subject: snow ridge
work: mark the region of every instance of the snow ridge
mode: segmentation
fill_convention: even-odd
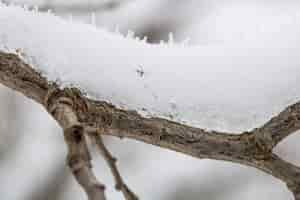
[[[221,43],[192,46],[185,46],[186,42],[176,44],[171,33],[168,42],[161,44],[148,44],[146,39],[136,38],[132,32],[128,32],[127,36],[123,36],[116,32],[114,33],[95,27],[95,16],[91,16],[91,24],[85,24],[69,20],[64,20],[50,12],[46,13],[40,13],[37,8],[32,10],[25,8],[0,4],[0,50],[16,50],[28,62],[45,75],[49,80],[58,82],[62,87],[71,86],[79,87],[90,96],[97,99],[108,101],[121,108],[136,110],[144,116],[164,117],[179,122],[204,128],[225,131],[239,131],[251,129],[265,123],[269,118],[300,99],[300,81],[299,30],[300,16],[295,18],[286,24],[287,30],[283,34],[279,33],[267,41],[262,38],[249,42],[233,41]]]

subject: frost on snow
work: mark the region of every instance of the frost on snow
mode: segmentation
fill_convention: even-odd
[[[22,52],[23,57],[50,80],[59,82],[62,86],[75,86],[80,88],[91,97],[110,102],[119,107],[138,111],[145,116],[154,116],[163,117],[203,128],[227,131],[239,131],[253,128],[262,124],[289,105],[300,100],[300,62],[299,27],[300,17],[294,13],[289,13],[293,20],[287,20],[284,24],[284,34],[276,30],[266,38],[257,37],[256,40],[235,42],[234,38],[229,42],[209,43],[197,46],[189,46],[176,44],[171,34],[168,44],[149,44],[144,41],[134,38],[134,34],[129,32],[127,37],[100,29],[90,24],[86,24],[64,20],[50,13],[40,13],[17,7],[0,5],[0,49],[17,49]],[[95,19],[92,15],[92,24]]]

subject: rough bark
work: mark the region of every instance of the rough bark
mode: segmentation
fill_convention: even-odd
[[[120,137],[126,137],[186,154],[198,158],[206,158],[233,162],[257,168],[285,182],[290,191],[294,194],[296,200],[300,200],[300,168],[285,161],[280,158],[272,152],[273,148],[286,137],[300,129],[300,102],[290,106],[269,121],[263,126],[248,132],[244,132],[239,134],[217,132],[215,131],[209,132],[202,129],[188,126],[164,119],[158,118],[144,118],[134,111],[121,110],[110,104],[105,102],[92,100],[86,97],[76,88],[67,88],[61,89],[54,83],[50,82],[44,77],[30,66],[23,62],[17,55],[0,52],[0,83],[12,89],[22,93],[26,96],[41,104],[58,122],[65,131],[65,135],[69,135],[67,130],[72,130],[79,125],[80,134],[83,138],[84,133],[93,132]],[[61,102],[68,102],[68,106],[64,109],[60,109],[60,113],[66,117],[71,113],[76,120],[67,119],[63,119],[53,112],[53,106],[63,103]],[[70,121],[65,125],[64,120]],[[83,157],[84,162],[89,159]],[[72,149],[68,141],[69,149]]]
[[[68,98],[60,97],[48,104],[48,111],[53,115],[64,131],[65,142],[66,142],[68,149],[67,163],[77,181],[82,187],[85,191],[87,195],[89,200],[106,200],[104,193],[105,187],[96,178],[92,170],[91,157],[87,145],[84,132],[84,128],[79,124],[76,114],[73,110],[73,103]]]

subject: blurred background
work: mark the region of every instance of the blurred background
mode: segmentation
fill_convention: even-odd
[[[123,34],[127,34],[129,30],[134,31],[137,36],[142,37],[147,36],[148,42],[158,43],[162,40],[167,41],[171,31],[176,41],[181,42],[189,39],[191,45],[203,45],[253,39],[281,30],[282,26],[272,19],[282,15],[287,15],[300,9],[300,3],[296,0],[148,0],[6,0],[3,2],[32,6],[37,5],[41,11],[51,10],[55,14],[67,19],[89,23],[94,18],[96,25],[111,31],[119,30]],[[195,159],[181,154],[127,139],[120,139],[105,137],[105,141],[108,147],[119,160],[118,165],[126,182],[138,195],[140,199],[147,200],[159,199],[166,200],[251,200],[258,196],[263,200],[271,199],[276,200],[292,200],[293,197],[282,182],[253,168],[225,162]],[[80,200],[85,199],[85,194],[77,184],[65,164],[66,150],[61,131],[57,125],[40,106],[28,99],[1,86],[0,91],[0,191],[2,200],[54,200],[73,199]],[[123,199],[122,195],[114,190],[114,184],[113,179],[108,168],[99,155],[94,152],[93,161],[95,171],[101,182],[105,183],[107,188],[106,192],[108,199]],[[294,134],[282,142],[276,149],[276,153],[293,163],[300,165],[299,144],[299,134]]]

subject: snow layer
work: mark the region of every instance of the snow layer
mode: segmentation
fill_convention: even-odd
[[[51,80],[59,82],[63,87],[73,85],[78,86],[89,95],[100,100],[108,101],[122,108],[137,110],[144,115],[164,117],[177,121],[209,129],[228,131],[239,131],[257,127],[289,105],[300,99],[300,70],[299,43],[300,19],[296,8],[283,11],[279,17],[276,13],[267,14],[269,22],[275,24],[279,21],[278,29],[264,30],[265,34],[256,36],[256,30],[248,34],[254,34],[251,40],[232,39],[228,42],[209,42],[204,45],[186,47],[181,44],[172,43],[160,45],[151,45],[143,41],[139,41],[131,37],[124,37],[116,33],[111,33],[91,25],[77,22],[67,21],[48,13],[39,13],[18,7],[0,5],[0,49],[20,49],[27,61],[47,76]],[[232,9],[228,9],[227,14],[231,16]],[[226,10],[222,13],[226,15]]]

